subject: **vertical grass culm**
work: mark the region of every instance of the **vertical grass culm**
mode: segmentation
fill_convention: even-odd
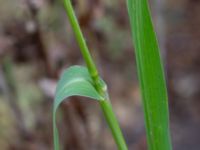
[[[94,62],[88,49],[87,45],[85,41],[78,22],[76,17],[70,0],[64,0],[64,6],[70,23],[80,48],[81,52],[86,64],[86,67],[77,66],[73,66],[64,71],[59,81],[57,86],[53,109],[53,122],[54,144],[54,150],[60,150],[59,144],[58,131],[56,125],[56,112],[58,108],[62,101],[71,96],[83,96],[91,98],[98,101],[101,107],[106,120],[111,130],[112,134],[117,146],[118,150],[128,150],[123,136],[117,120],[112,108],[107,91],[106,85],[104,81],[100,77]]]

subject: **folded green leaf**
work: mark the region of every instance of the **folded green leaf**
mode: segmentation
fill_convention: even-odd
[[[91,98],[95,100],[103,100],[104,98],[100,95],[98,93],[94,87],[92,81],[92,80],[88,72],[87,68],[79,66],[73,66],[66,70],[61,77],[61,78],[58,83],[56,91],[56,94],[53,107],[53,122],[54,142],[54,150],[59,150],[59,140],[58,131],[56,125],[56,112],[60,104],[67,98],[71,96],[82,96]],[[104,82],[101,83],[105,86]]]
[[[165,80],[163,68],[160,57],[159,48],[155,33],[154,31],[148,4],[147,0],[128,0],[128,9],[131,25],[133,38],[135,46],[136,59],[137,63],[138,73],[142,95],[145,119],[147,134],[147,139],[149,150],[171,150],[171,145],[169,129],[168,100]]]

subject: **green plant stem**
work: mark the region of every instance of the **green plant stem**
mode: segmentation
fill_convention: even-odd
[[[108,100],[107,91],[102,85],[100,79],[98,71],[90,53],[82,33],[77,19],[75,14],[70,0],[64,0],[64,6],[71,25],[74,32],[75,36],[80,48],[82,54],[87,66],[89,72],[93,80],[94,86],[99,93],[101,95],[106,98],[104,100],[100,100],[100,105],[106,120],[110,128],[114,139],[117,145],[119,150],[127,150],[127,147],[117,120],[113,111],[112,108],[110,101]]]
[[[120,128],[115,115],[113,112],[112,106],[110,102],[108,101],[110,100],[103,100],[99,102],[106,120],[110,128],[114,139],[117,145],[118,149],[119,150],[128,150],[128,149],[125,142]]]
[[[77,19],[72,6],[71,1],[72,0],[64,0],[64,6],[69,20],[72,28],[74,32],[75,36],[76,39],[78,43],[82,54],[87,66],[89,72],[92,77],[95,81],[96,82],[98,82],[99,78],[99,75],[97,69],[90,53],[87,45],[82,33]]]

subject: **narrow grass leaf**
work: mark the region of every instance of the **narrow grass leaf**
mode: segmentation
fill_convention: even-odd
[[[171,150],[171,144],[169,128],[168,100],[167,95],[166,85],[163,68],[161,61],[158,43],[156,37],[153,27],[151,17],[147,0],[128,0],[128,10],[132,31],[133,39],[135,47],[136,58],[141,91],[142,92],[143,104],[145,119],[148,146],[149,150]]]
[[[56,112],[60,104],[66,99],[71,96],[81,96],[88,97],[95,100],[102,100],[103,98],[102,96],[98,94],[98,93],[94,87],[93,83],[92,85],[92,80],[88,72],[87,68],[79,66],[73,66],[66,70],[61,77],[61,78],[58,83],[56,91],[56,94],[53,107],[53,124],[54,144],[54,150],[59,150],[59,140],[58,131],[56,125]]]

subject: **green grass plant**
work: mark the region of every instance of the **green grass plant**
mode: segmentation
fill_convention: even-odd
[[[59,140],[58,131],[56,127],[56,112],[58,108],[62,101],[71,96],[83,96],[91,98],[97,100],[99,103],[106,120],[111,130],[111,132],[119,150],[128,150],[123,136],[117,120],[113,111],[112,108],[107,91],[107,87],[103,80],[100,77],[98,71],[89,51],[89,50],[85,41],[78,22],[76,17],[70,0],[64,0],[64,6],[70,23],[75,35],[75,37],[79,45],[81,52],[86,64],[86,67],[76,66],[71,67],[64,72],[59,81],[56,92],[56,96],[54,101],[53,114],[53,121],[54,143],[54,150],[60,150],[59,144]]]
[[[138,75],[140,83],[140,87],[142,95],[145,120],[147,137],[148,147],[149,150],[172,150],[171,144],[169,126],[168,96],[167,95],[166,82],[164,74],[163,66],[161,61],[160,52],[155,32],[154,31],[150,13],[149,6],[147,0],[128,0],[127,7],[128,5],[128,11],[132,30],[133,40],[135,47],[136,60],[137,64]]]
[[[149,8],[147,0],[127,0],[128,13],[129,15],[135,49],[138,74],[142,96],[142,102],[144,111],[148,148],[150,150],[172,150],[169,127],[169,116],[166,83],[163,66],[161,60],[159,47],[153,27]],[[81,96],[88,97],[97,101],[100,106],[111,131],[113,137],[119,150],[128,150],[120,128],[112,108],[109,98],[106,84],[99,75],[98,71],[90,53],[87,45],[85,41],[75,14],[70,0],[64,0],[64,6],[70,23],[80,48],[81,52],[86,64],[86,67],[80,66],[73,66],[65,70],[58,83],[53,108],[53,122],[54,144],[54,150],[60,150],[58,131],[56,127],[56,113],[59,106],[64,100],[71,96]]]

